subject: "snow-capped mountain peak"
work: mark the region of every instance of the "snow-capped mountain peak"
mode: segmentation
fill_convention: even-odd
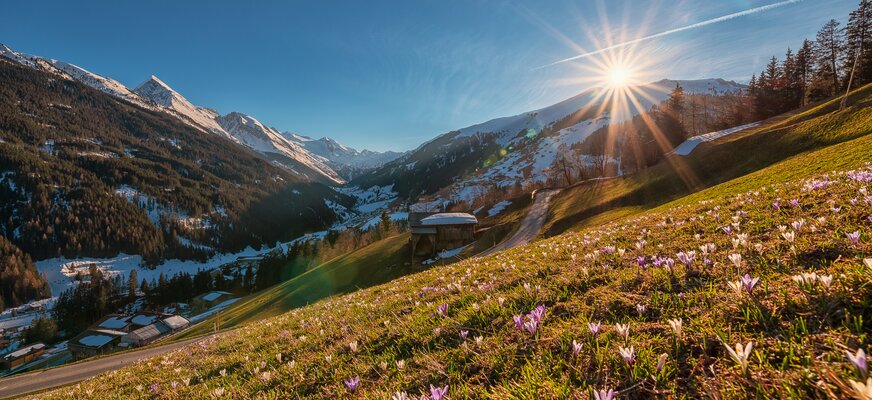
[[[135,88],[133,91],[140,96],[150,102],[163,107],[177,114],[182,118],[212,133],[218,134],[233,139],[233,138],[224,131],[215,120],[218,115],[216,111],[194,105],[164,82],[157,77],[153,75],[150,78]]]
[[[336,169],[344,169],[348,168],[357,169],[369,169],[376,168],[401,156],[402,153],[389,151],[383,152],[378,152],[367,150],[358,150],[347,146],[332,138],[324,137],[317,139],[295,133],[285,132],[284,137],[291,141],[296,143],[311,153],[324,159],[327,164],[332,166]]]
[[[157,76],[153,75],[148,79],[134,89],[134,91],[153,102],[164,106],[171,107],[176,103],[185,103],[190,104],[186,99],[176,92],[168,85],[161,80]]]
[[[235,112],[222,116],[214,109],[194,105],[164,81],[153,75],[132,90],[117,81],[91,72],[73,64],[17,52],[0,43],[0,56],[27,67],[48,72],[65,78],[79,81],[93,88],[148,109],[165,112],[202,131],[219,135],[250,148],[310,179],[336,184],[344,182],[333,168],[343,169],[348,166],[367,168],[378,167],[400,155],[391,152],[379,153],[366,151],[362,152],[349,148],[330,138],[314,139],[300,135],[286,136],[248,115]],[[310,143],[317,149],[323,148],[325,152],[315,153],[304,143]],[[353,159],[344,159],[348,155]],[[344,160],[335,163],[338,158]]]
[[[263,124],[253,117],[237,112],[232,112],[223,116],[218,116],[215,120],[223,130],[243,144],[264,154],[271,154],[288,157],[295,161],[321,173],[333,183],[338,184],[345,182],[333,169],[326,165],[322,159],[310,153],[301,146],[285,137],[276,130]]]

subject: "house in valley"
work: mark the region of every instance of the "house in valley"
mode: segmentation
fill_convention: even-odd
[[[197,296],[191,300],[191,309],[197,311],[204,311],[234,297],[231,293],[223,291],[213,291]]]
[[[32,361],[45,353],[46,349],[45,345],[41,343],[37,343],[20,349],[3,356],[2,364],[4,369],[9,370],[17,368]]]
[[[181,316],[173,315],[145,326],[133,330],[121,338],[120,346],[125,347],[134,347],[146,345],[169,334],[177,332],[188,327],[189,321]]]
[[[74,359],[78,360],[104,354],[108,354],[121,349],[118,345],[121,339],[127,332],[105,329],[88,329],[68,341],[68,348]]]
[[[411,240],[412,257],[432,257],[441,251],[453,249],[467,245],[475,240],[475,232],[478,221],[474,215],[467,213],[441,213],[409,212],[409,225],[411,233]]]

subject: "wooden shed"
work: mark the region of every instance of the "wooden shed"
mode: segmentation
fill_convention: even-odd
[[[441,251],[458,248],[475,241],[475,228],[478,222],[474,215],[467,213],[432,213],[410,212],[409,217],[409,225],[411,233],[412,257],[432,257]]]

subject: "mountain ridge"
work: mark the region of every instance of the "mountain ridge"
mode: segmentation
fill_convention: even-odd
[[[546,180],[546,172],[554,163],[560,152],[582,142],[593,133],[610,125],[627,121],[667,98],[677,83],[688,93],[713,94],[737,93],[746,89],[746,85],[719,78],[680,80],[664,79],[627,88],[638,100],[635,108],[623,113],[602,107],[608,88],[594,87],[552,105],[514,115],[496,118],[438,135],[415,149],[375,170],[354,179],[350,184],[362,188],[392,186],[400,198],[417,201],[420,197],[447,191],[433,200],[433,206],[447,202],[470,202],[484,195],[494,187],[503,188]],[[545,131],[558,125],[562,127],[549,135],[542,135]]]
[[[119,82],[71,64],[56,60],[16,52],[4,44],[0,44],[0,55],[28,67],[48,72],[81,82],[103,92],[149,109],[166,112],[205,132],[219,135],[227,139],[245,145],[250,142],[236,137],[219,123],[220,113],[213,109],[194,105],[165,82],[153,75],[132,90]],[[345,165],[361,170],[361,162],[347,161],[337,157],[332,158],[312,154],[304,147],[284,137],[276,130],[258,122],[258,133],[247,129],[245,138],[251,139],[251,134],[274,141],[270,146],[260,142],[255,149],[271,160],[313,180],[335,185],[346,182],[333,167],[339,169]],[[389,152],[384,153],[372,152],[381,155],[368,157],[363,169],[374,168],[394,158],[395,153]],[[329,139],[334,143],[344,146],[334,139]],[[245,116],[251,120],[255,117]]]

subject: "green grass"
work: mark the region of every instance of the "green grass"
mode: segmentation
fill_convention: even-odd
[[[831,154],[807,156],[815,150],[863,137],[872,131],[872,85],[868,85],[853,92],[849,99],[849,107],[839,112],[839,98],[786,117],[776,118],[761,126],[711,143],[702,143],[689,157],[671,156],[668,160],[639,173],[620,179],[588,183],[566,189],[553,199],[546,230],[548,235],[558,234],[567,230],[595,226],[602,223],[642,212],[666,204],[695,192],[741,177],[725,187],[755,187],[767,180],[785,180],[797,176],[813,174],[825,167],[836,168],[851,164],[869,154],[859,150],[869,148],[868,139],[859,140],[827,151],[841,152],[841,157],[830,157],[823,163],[815,161]],[[718,195],[718,190],[701,192],[686,201]],[[775,168],[760,171],[774,164]]]
[[[327,297],[387,282],[400,276],[426,269],[419,264],[410,263],[409,233],[405,233],[379,241],[349,254],[328,261],[298,276],[262,291],[246,297],[219,314],[221,329],[227,329],[280,314],[294,308],[301,307]],[[176,339],[183,340],[199,336],[211,332],[213,328],[211,321],[191,329]]]

